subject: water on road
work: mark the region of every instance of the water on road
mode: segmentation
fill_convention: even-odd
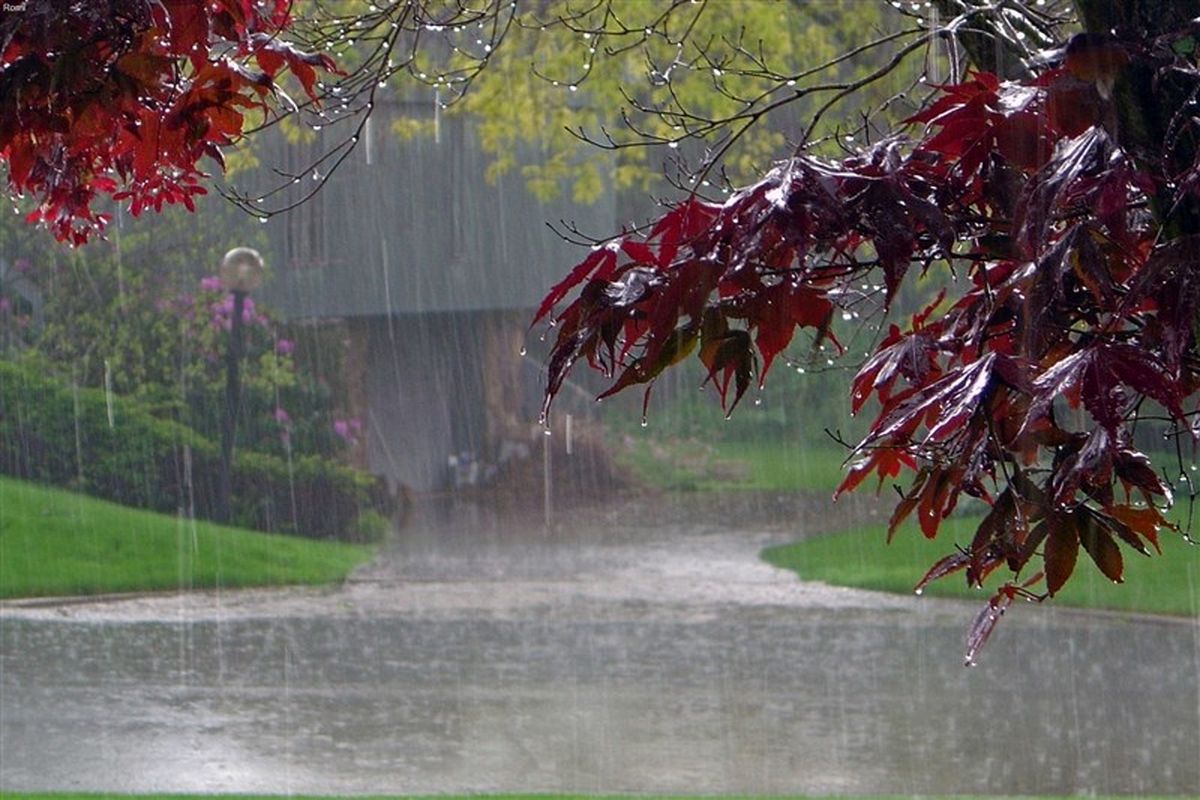
[[[741,529],[719,522],[734,515],[687,502],[571,516],[549,534],[537,522],[427,509],[375,562],[338,589],[198,593],[73,603],[7,603],[0,610],[0,789],[309,793],[560,792],[812,793],[1190,793],[1200,787],[1200,625],[1195,621],[1087,614],[1033,607],[1012,611],[974,670],[961,667],[962,634],[975,610],[971,605],[808,585],[757,560],[760,548],[870,510],[798,506],[787,531],[743,512]]]

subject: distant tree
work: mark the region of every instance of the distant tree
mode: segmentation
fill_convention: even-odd
[[[964,58],[901,126],[878,132],[870,123],[843,142],[843,156],[816,155],[810,135],[760,180],[720,199],[698,184],[646,228],[601,242],[547,295],[536,317],[556,325],[545,409],[580,359],[614,378],[605,395],[652,382],[668,368],[695,354],[728,409],[767,373],[802,328],[827,341],[835,314],[877,304],[886,310],[912,275],[950,275],[946,290],[904,324],[890,325],[852,384],[851,411],[878,404],[873,424],[859,443],[839,495],[874,477],[881,483],[911,475],[888,524],[888,538],[911,516],[930,539],[964,494],[991,506],[972,541],[935,563],[916,588],[957,571],[976,587],[998,568],[1009,573],[969,630],[966,657],[969,664],[1014,599],[1054,596],[1072,577],[1081,548],[1107,579],[1123,580],[1122,544],[1143,555],[1157,549],[1177,477],[1194,497],[1182,459],[1200,439],[1196,393],[1200,386],[1200,151],[1197,147],[1200,87],[1200,2],[1075,2],[1073,20],[1047,6],[950,0],[933,4],[940,15],[914,19],[920,29],[881,70],[949,41]],[[1159,422],[1179,454],[1179,472],[1160,475],[1133,441],[1137,427]],[[855,92],[863,81],[850,81],[834,93]]]
[[[760,124],[746,101],[759,97],[758,108],[781,99],[778,89],[804,75],[807,82],[837,82],[868,75],[875,59],[839,61],[866,33],[903,30],[910,24],[887,3],[724,0],[719,3],[679,3],[624,0],[589,4],[557,0],[524,6],[503,42],[461,98],[436,80],[445,64],[438,51],[423,51],[410,71],[432,85],[434,102],[451,103],[447,112],[470,116],[476,125],[481,146],[492,158],[488,174],[494,176],[516,168],[521,150],[537,152],[536,163],[522,165],[519,172],[534,193],[546,200],[566,191],[576,202],[589,202],[609,188],[665,191],[663,161],[682,173],[721,149],[720,170],[732,180],[746,180],[762,172],[788,144],[789,135],[816,112],[820,100],[811,94],[780,105],[780,113]],[[840,125],[854,127],[863,106],[879,106],[907,88],[918,76],[913,69],[900,69],[865,91],[819,129],[824,136]],[[580,141],[617,152],[613,160],[580,157]]]

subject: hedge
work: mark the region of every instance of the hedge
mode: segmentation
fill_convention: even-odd
[[[157,418],[131,397],[107,396],[103,391],[76,387],[52,374],[39,362],[0,361],[0,473],[70,489],[136,507],[213,519],[220,466],[219,447],[179,422]],[[365,528],[354,523],[362,512],[391,515],[394,504],[380,482],[368,474],[313,455],[292,460],[241,450],[235,456],[232,474],[235,523],[244,527],[321,538],[360,539]]]

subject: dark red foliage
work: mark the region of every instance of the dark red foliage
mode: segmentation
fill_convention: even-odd
[[[1045,594],[1054,595],[1072,578],[1081,548],[1107,579],[1123,580],[1121,542],[1142,555],[1157,547],[1171,491],[1133,444],[1132,424],[1151,400],[1176,433],[1194,436],[1195,392],[1200,383],[1196,312],[1200,304],[1200,231],[1186,216],[1200,167],[1178,174],[1178,163],[1196,160],[1178,136],[1164,140],[1152,159],[1126,151],[1113,131],[1112,78],[1124,68],[1166,74],[1193,97],[1200,92],[1200,74],[1191,61],[1152,48],[1105,46],[1104,74],[1096,77],[1079,58],[1024,82],[1004,82],[985,72],[941,89],[940,97],[908,121],[914,138],[890,137],[837,162],[801,154],[778,165],[761,180],[718,204],[688,198],[669,210],[648,234],[624,234],[593,253],[548,295],[536,318],[553,318],[560,331],[550,356],[546,409],[570,367],[582,356],[615,380],[608,392],[647,383],[695,350],[730,410],[802,329],[828,340],[830,320],[864,284],[881,283],[887,305],[913,267],[965,274],[956,297],[938,298],[904,327],[892,324],[853,382],[851,408],[856,413],[874,399],[879,409],[837,492],[852,490],[872,475],[881,483],[907,471],[913,475],[890,520],[889,537],[914,513],[922,534],[932,539],[964,494],[991,505],[971,542],[935,564],[917,586],[959,571],[975,586],[999,568],[1011,574],[970,629],[967,658],[971,661],[1015,596],[1042,598],[1027,588],[1045,577]]]
[[[9,195],[32,195],[38,203],[28,220],[46,224],[59,239],[81,244],[108,219],[91,206],[101,194],[128,201],[132,214],[179,202],[192,209],[194,195],[205,193],[201,161],[206,155],[223,167],[222,148],[239,140],[244,129],[271,116],[278,77],[288,70],[314,101],[317,70],[332,71],[335,67],[326,56],[303,53],[280,38],[292,23],[290,0],[184,0],[71,3],[32,0],[0,17],[0,159],[6,163]]]

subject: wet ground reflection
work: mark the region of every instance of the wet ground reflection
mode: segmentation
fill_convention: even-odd
[[[699,524],[640,530],[592,523],[554,538],[490,529],[480,547],[457,546],[457,533],[410,532],[353,587],[304,597],[193,598],[180,614],[177,598],[53,608],[5,608],[0,619],[0,785],[7,789],[320,792],[577,791],[613,792],[1188,793],[1200,786],[1200,629],[1194,621],[1150,621],[1023,608],[1002,626],[978,669],[961,668],[961,634],[971,612],[968,606],[806,587],[754,560],[759,546],[786,537],[766,528],[735,533]]]

